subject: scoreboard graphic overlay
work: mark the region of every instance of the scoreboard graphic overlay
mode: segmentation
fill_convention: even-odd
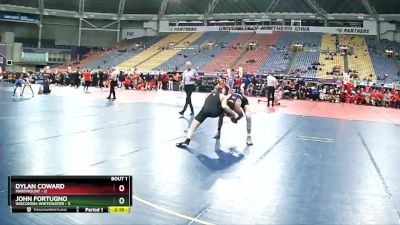
[[[132,176],[8,176],[8,191],[9,195],[8,204],[12,213],[129,213],[132,205]]]

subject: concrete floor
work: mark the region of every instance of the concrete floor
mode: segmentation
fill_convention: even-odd
[[[217,119],[209,119],[198,130],[188,150],[176,148],[175,143],[184,139],[185,132],[190,122],[191,117],[180,118],[177,113],[181,108],[184,96],[174,92],[146,93],[129,91],[118,91],[115,103],[105,100],[107,93],[94,88],[90,94],[72,88],[54,87],[51,96],[40,96],[22,101],[11,101],[12,88],[0,86],[0,224],[331,224],[400,224],[400,127],[396,120],[399,110],[385,113],[388,109],[357,108],[360,118],[372,118],[360,120],[349,118],[351,114],[337,113],[337,107],[348,113],[350,105],[294,101],[284,102],[274,110],[266,110],[265,105],[256,105],[256,99],[251,100],[253,111],[253,146],[247,147],[245,143],[245,120],[235,125],[226,120],[221,140],[217,141],[212,138],[216,130]],[[129,215],[94,214],[11,214],[7,206],[7,175],[115,175],[128,174],[133,176],[134,205]],[[195,93],[194,98],[197,113],[206,95]],[[318,117],[311,113],[317,111],[326,116]],[[372,116],[363,115],[371,110],[376,113]]]

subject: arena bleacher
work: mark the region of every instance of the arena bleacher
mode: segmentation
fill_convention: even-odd
[[[311,78],[316,78],[316,77],[318,70],[318,63],[320,62],[319,53],[315,51],[303,51],[305,52],[301,52],[297,53],[295,57],[292,65],[289,71],[298,75],[302,77]]]
[[[254,33],[244,33],[246,34],[241,34],[234,40],[227,44],[222,52],[213,58],[213,60],[202,69],[206,72],[218,72],[226,70],[226,68],[229,68],[241,58],[244,53],[243,48],[246,43],[254,36]]]
[[[251,39],[251,41],[254,41],[256,45],[255,44],[255,49],[250,50],[246,49],[247,52],[243,55],[239,61],[234,65],[234,69],[235,68],[243,67],[243,70],[249,73],[254,73],[258,71],[268,56],[270,50],[270,46],[273,46],[276,42],[277,38],[279,37],[279,33],[274,33],[276,34],[255,34]]]
[[[130,40],[130,41],[125,43],[123,42],[121,43],[114,49],[107,54],[99,58],[83,68],[88,69],[107,69],[115,66],[120,64],[125,61],[135,56],[154,44],[159,41],[161,37],[142,37]]]
[[[272,34],[241,34],[225,32],[206,32],[204,33],[183,33],[171,34],[163,38],[144,37],[130,40],[131,45],[120,43],[120,47],[103,53],[88,54],[90,57],[79,64],[83,68],[92,70],[116,67],[122,70],[134,68],[144,71],[183,71],[185,61],[192,61],[196,69],[205,73],[222,72],[231,67],[236,68],[242,67],[247,73],[283,73],[287,72],[293,75],[310,78],[334,78],[346,71],[345,64],[345,57],[336,51],[337,44],[345,44],[350,46],[354,51],[352,55],[347,56],[347,69],[354,70],[361,75],[360,79],[368,79],[375,80],[388,74],[387,81],[394,82],[398,81],[396,61],[385,58],[383,53],[377,53],[377,49],[372,47],[375,42],[370,38],[330,34],[293,32],[276,32]],[[294,43],[302,43],[303,51],[294,53],[291,48]],[[249,49],[249,42],[255,42],[255,48]],[[146,48],[134,48],[134,45],[141,46],[146,46]],[[167,47],[173,42],[173,50]],[[381,44],[390,46],[390,42]],[[392,44],[395,49],[397,44]]]
[[[218,51],[219,47],[216,45],[224,35],[229,34],[225,32],[207,32],[188,46],[188,48],[183,50],[165,62],[157,68],[158,70],[169,71],[175,70],[182,71],[184,68],[184,63],[189,60],[193,62],[197,69],[201,68],[209,62],[207,59],[211,59],[211,55],[218,55]],[[209,43],[211,47],[207,48],[207,43]]]
[[[224,72],[228,68],[236,69],[240,67],[249,74],[266,73],[288,73],[292,75],[309,78],[332,78],[340,76],[349,70],[354,72],[360,80],[379,80],[384,79],[390,82],[398,82],[397,76],[398,64],[396,60],[388,59],[383,52],[384,47],[397,49],[399,45],[394,42],[384,41],[378,43],[373,38],[353,35],[345,35],[297,32],[276,32],[272,34],[236,33],[209,31],[211,32],[181,33],[171,33],[165,36],[153,37],[142,37],[121,41],[112,49],[97,51],[90,51],[79,62],[73,61],[64,63],[55,68],[65,70],[69,67],[73,70],[80,68],[92,70],[104,70],[116,67],[121,71],[134,69],[145,72],[150,71],[183,71],[185,61],[191,61],[200,72],[211,73]],[[353,52],[345,56],[337,49],[337,45],[348,45]],[[293,51],[292,46],[297,43],[302,45],[301,52]],[[60,51],[55,49],[47,51],[52,53]],[[27,51],[33,51],[26,47]]]

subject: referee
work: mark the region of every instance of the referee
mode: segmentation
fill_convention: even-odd
[[[191,111],[190,115],[194,115],[194,111],[191,98],[192,93],[195,91],[195,81],[199,79],[197,71],[194,69],[192,69],[192,65],[190,61],[186,61],[186,69],[182,74],[182,82],[184,85],[184,90],[186,94],[186,101],[183,110],[179,112],[182,116],[185,112],[188,106],[190,106]]]
[[[267,96],[268,102],[267,106],[269,107],[270,105],[270,101],[272,101],[272,106],[274,106],[274,102],[275,98],[274,99],[275,90],[277,83],[277,82],[276,78],[272,75],[270,73],[267,78]]]
[[[119,86],[118,85],[118,75],[119,73],[115,70],[117,69],[113,68],[111,73],[110,80],[110,92],[108,97],[107,98],[107,99],[111,99],[111,95],[113,95],[113,100],[116,100],[115,90],[115,87]]]

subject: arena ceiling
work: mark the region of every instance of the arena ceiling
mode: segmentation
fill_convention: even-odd
[[[271,13],[280,12],[316,13],[316,9],[309,5],[310,0],[216,0],[168,0],[164,14],[204,14],[209,8],[210,3],[214,1],[217,2],[212,12],[216,14],[221,13],[266,13],[268,6]],[[357,13],[368,14],[369,12],[362,1],[367,1],[375,9],[378,14],[400,14],[400,0],[311,0],[311,2],[316,2],[326,13]],[[125,0],[123,14],[159,14],[163,0]],[[84,0],[84,12],[111,13],[118,13],[119,5],[119,0]],[[44,9],[52,9],[74,11],[79,11],[79,0],[43,0]],[[36,8],[39,8],[40,0],[0,0],[1,5],[12,5]]]

